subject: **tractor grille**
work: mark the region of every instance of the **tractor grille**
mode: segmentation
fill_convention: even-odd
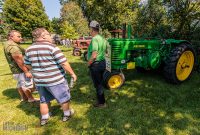
[[[112,61],[114,62],[121,61],[120,57],[121,51],[121,45],[114,45],[116,44],[112,45],[112,54],[111,52],[112,56]]]

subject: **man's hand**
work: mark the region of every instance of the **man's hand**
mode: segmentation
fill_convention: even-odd
[[[92,61],[90,59],[87,64],[88,66],[89,68],[92,63]]]
[[[77,80],[77,76],[74,74],[72,74],[71,77],[73,78],[74,82]]]
[[[29,72],[25,72],[25,76],[28,78],[32,78],[32,74]]]
[[[92,63],[96,60],[97,54],[98,54],[97,51],[93,51],[92,54],[92,55],[90,59],[87,64],[88,64],[88,67],[90,67]]]

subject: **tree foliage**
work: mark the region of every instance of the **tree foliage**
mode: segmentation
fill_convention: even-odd
[[[68,2],[64,4],[61,10],[61,20],[65,22],[67,21],[68,22],[70,26],[74,27],[74,28],[76,32],[77,33],[81,36],[82,35],[88,35],[89,30],[88,27],[88,23],[86,19],[87,18],[84,18],[81,8],[74,2]]]
[[[54,18],[56,17],[52,18],[51,25],[53,29],[53,32],[57,34],[60,34],[61,33],[60,28],[61,30],[60,25],[61,21],[60,18]]]
[[[134,22],[136,18],[136,15],[138,7],[140,0],[106,0],[102,1],[98,0],[73,0],[77,2],[78,2],[80,6],[81,6],[85,16],[87,17],[89,21],[93,20],[97,20],[101,25],[103,29],[109,29],[109,30],[117,28],[123,23]]]
[[[124,22],[132,24],[133,28],[133,32],[135,36],[142,36],[142,37],[146,36],[166,38],[171,38],[192,40],[192,39],[196,38],[199,32],[200,22],[200,4],[199,0],[149,0],[142,4],[140,0],[109,0],[105,1],[93,0],[70,0],[72,1],[76,1],[81,7],[85,16],[87,17],[89,21],[94,20],[99,21],[103,29],[106,29],[110,30],[115,29],[122,25]]]
[[[136,20],[133,24],[134,35],[137,36],[141,37],[152,36],[157,36],[161,37],[166,36],[167,33],[163,33],[163,31],[166,31],[164,30],[169,28],[166,25],[166,11],[164,6],[163,8],[163,5],[162,0],[147,0],[149,1],[145,4],[140,5],[140,7],[138,10]],[[162,35],[159,34],[161,34],[162,32]]]
[[[197,0],[175,0],[177,1],[169,0],[165,0],[164,3],[165,6],[167,6],[167,13],[168,23],[174,31],[173,33],[173,37],[186,39],[191,40],[192,38],[192,36],[198,27],[200,27],[200,2]]]
[[[2,7],[5,0],[0,0],[0,10],[2,10]]]
[[[74,39],[78,38],[78,33],[76,33],[76,32],[74,28],[74,27],[71,26],[68,22],[69,21],[63,21],[60,25],[60,31],[61,37],[65,39],[65,38]]]
[[[38,27],[44,27],[48,29],[49,30],[51,29],[50,22],[48,19],[48,17],[45,12],[45,10],[40,0],[6,0],[3,6],[3,15],[5,23],[9,24],[10,28],[11,29],[15,29],[21,31],[24,37],[25,36],[29,37],[32,35],[30,34],[32,30]]]

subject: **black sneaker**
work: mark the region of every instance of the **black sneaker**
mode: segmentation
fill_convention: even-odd
[[[70,109],[70,115],[68,116],[64,115],[62,119],[63,122],[65,122],[69,120],[72,116],[74,114],[74,110],[72,109]]]
[[[40,121],[40,125],[43,126],[47,124],[48,123],[48,119],[41,119]]]
[[[99,108],[103,108],[107,107],[106,103],[103,104],[97,103],[92,106]]]

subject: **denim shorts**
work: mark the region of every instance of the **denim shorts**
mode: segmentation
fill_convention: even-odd
[[[62,83],[57,85],[51,86],[36,86],[36,90],[37,89],[40,96],[40,103],[48,103],[54,99],[56,99],[59,104],[61,104],[69,101],[71,97],[70,92],[70,90],[66,81],[65,81]]]

